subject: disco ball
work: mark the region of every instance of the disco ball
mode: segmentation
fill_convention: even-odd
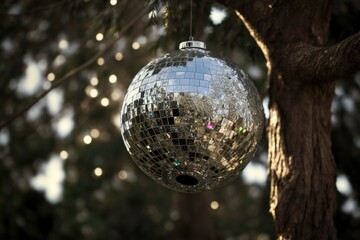
[[[261,101],[258,93],[254,85],[242,69],[206,50],[204,42],[194,41],[188,41],[180,44],[180,50],[165,55],[152,61],[139,71],[131,83],[125,96],[121,112],[121,133],[126,146],[135,163],[150,177],[165,187],[182,192],[198,192],[220,186],[238,176],[253,156],[260,140],[263,129],[263,114]]]

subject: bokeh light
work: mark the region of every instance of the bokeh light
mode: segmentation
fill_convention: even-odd
[[[211,209],[215,210],[219,208],[219,203],[216,201],[212,201],[210,204]]]
[[[132,43],[132,47],[134,50],[138,50],[140,47],[140,43],[138,42],[134,42]]]
[[[119,179],[123,180],[127,179],[128,175],[128,174],[125,170],[121,170],[120,172],[119,170],[118,177]]]
[[[89,96],[93,98],[96,98],[98,95],[98,90],[96,88],[92,88],[89,92]]]
[[[117,52],[115,55],[115,59],[118,61],[121,61],[123,58],[123,54],[121,52]]]
[[[47,74],[47,79],[48,81],[52,81],[55,80],[55,74],[51,72]]]
[[[99,167],[98,167],[94,169],[94,175],[98,177],[102,175],[103,174],[103,170]]]
[[[90,135],[92,138],[98,138],[100,136],[100,132],[97,128],[93,128],[92,130],[91,128]]]
[[[109,77],[109,82],[112,83],[116,83],[117,81],[117,76],[115,74],[111,74]]]
[[[100,102],[103,107],[107,107],[109,104],[109,99],[107,98],[102,98]]]
[[[65,49],[69,47],[69,44],[67,40],[63,39],[59,41],[58,45],[60,49]]]
[[[67,159],[69,155],[67,151],[66,150],[62,150],[59,155],[60,155],[61,159],[66,160]]]
[[[102,66],[105,62],[104,58],[101,58],[101,57],[97,59],[97,64],[100,66]]]
[[[93,76],[90,80],[90,84],[93,86],[97,86],[99,82],[98,78],[94,76],[94,78]]]
[[[83,137],[83,142],[86,144],[90,144],[92,141],[92,137],[89,135],[87,135]]]
[[[101,33],[97,33],[95,38],[96,38],[97,41],[102,41],[104,37],[105,36]]]

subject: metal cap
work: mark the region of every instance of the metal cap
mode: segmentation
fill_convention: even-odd
[[[190,48],[195,48],[206,49],[206,44],[204,42],[198,41],[184,41],[179,44],[179,49]]]

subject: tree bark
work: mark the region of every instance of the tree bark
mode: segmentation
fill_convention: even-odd
[[[331,151],[330,132],[330,108],[334,87],[333,83],[317,85],[308,85],[292,86],[288,84],[282,84],[277,71],[273,71],[271,75],[271,92],[270,115],[268,130],[269,148],[269,167],[271,192],[270,199],[270,211],[275,221],[279,239],[337,239],[333,221],[336,193],[335,185],[336,169]],[[283,76],[288,79],[294,79],[294,76]]]
[[[270,102],[269,107],[268,138],[269,174],[271,186],[270,201],[270,211],[275,221],[278,239],[336,239],[336,230],[334,226],[333,217],[336,205],[336,166],[331,152],[330,129],[331,113],[330,109],[334,90],[335,80],[340,77],[351,74],[360,69],[360,33],[356,34],[332,47],[326,47],[330,17],[330,2],[326,0],[313,1],[309,0],[273,0],[269,1],[251,0],[236,1],[232,0],[217,0],[225,5],[234,9],[258,44],[267,60]]]

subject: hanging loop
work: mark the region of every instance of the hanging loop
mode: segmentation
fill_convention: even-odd
[[[190,34],[189,39],[191,41],[193,41],[194,37],[193,39],[192,32],[192,0],[190,0],[190,32],[189,36]]]
[[[192,41],[185,41],[180,43],[179,45],[179,49],[190,48],[195,48],[206,49],[206,44],[204,42],[198,41],[194,41],[190,40]]]

